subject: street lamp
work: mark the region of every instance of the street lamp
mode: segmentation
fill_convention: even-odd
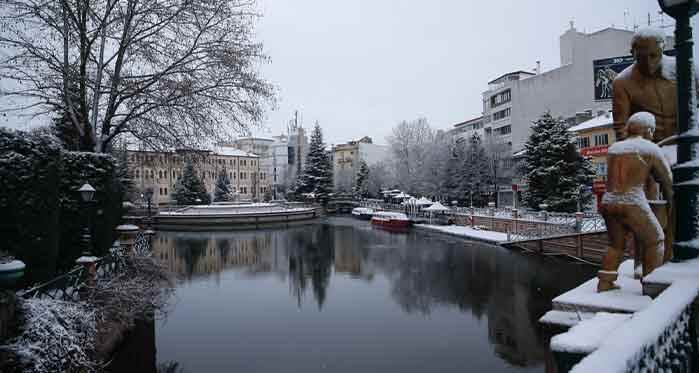
[[[692,29],[690,25],[690,19],[699,9],[699,0],[659,0],[659,5],[663,11],[675,19],[676,74],[677,84],[677,125],[678,129],[677,144],[677,165],[673,167],[673,176],[675,196],[675,221],[681,223],[675,225],[675,241],[673,245],[674,260],[684,260],[699,257],[699,247],[691,242],[694,238],[699,237],[699,215],[697,211],[699,191],[699,165],[692,161],[692,148],[699,140],[699,132],[694,124],[695,120],[696,101],[694,93]]]
[[[84,247],[84,254],[88,256],[91,251],[91,245],[90,222],[90,205],[93,201],[96,190],[88,183],[85,183],[77,190],[85,207],[84,209],[85,217],[85,225],[83,228],[82,238],[82,242]]]

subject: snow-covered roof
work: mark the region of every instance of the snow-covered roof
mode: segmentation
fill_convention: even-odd
[[[419,205],[432,205],[433,203],[432,201],[428,199],[423,196],[416,202]]]
[[[437,202],[422,210],[425,211],[446,211],[450,210],[449,208],[443,205],[439,202]]]
[[[218,155],[228,156],[249,157],[257,158],[258,155],[251,153],[243,151],[239,149],[227,146],[216,146],[212,147],[211,151]]]
[[[598,128],[611,127],[613,123],[613,117],[610,111],[604,114],[593,118],[574,126],[570,127],[567,131],[576,132]]]
[[[276,140],[273,138],[265,137],[253,136],[249,136],[247,137],[240,137],[235,140],[236,141],[247,141],[251,140],[256,141],[263,141],[272,142]]]

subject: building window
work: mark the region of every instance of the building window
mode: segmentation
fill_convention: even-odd
[[[607,174],[607,163],[605,162],[599,162],[601,163],[596,163],[595,167],[596,175],[599,176],[606,176]]]
[[[509,117],[511,113],[511,109],[510,108],[506,108],[506,109],[496,112],[493,115],[493,121],[495,121],[503,119]]]
[[[150,178],[153,179],[154,177],[154,171],[152,170],[150,170]]]
[[[594,142],[595,146],[599,146],[608,145],[608,134],[604,133],[606,134],[596,135],[594,137]]]
[[[511,91],[512,90],[508,89],[504,91],[490,97],[490,105],[491,107],[495,107],[511,101]]]
[[[576,141],[577,141],[577,145],[579,149],[586,148],[590,146],[590,138],[588,137],[578,137]]]
[[[168,194],[168,190],[166,186],[164,189],[164,195],[167,195]]]
[[[496,128],[494,131],[496,135],[503,135],[510,134],[511,132],[511,125],[507,125],[499,128]]]
[[[140,172],[138,168],[137,170],[136,168],[135,173],[136,178],[139,178],[140,176]]]

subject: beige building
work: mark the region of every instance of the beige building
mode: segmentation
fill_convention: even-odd
[[[610,111],[596,117],[569,128],[575,137],[577,146],[581,155],[588,158],[592,162],[595,172],[595,181],[606,181],[607,171],[607,151],[610,145],[615,141],[615,137],[613,129],[613,119]]]
[[[333,178],[335,190],[345,192],[351,192],[355,183],[355,179],[360,167],[360,162],[363,161],[370,166],[387,159],[389,152],[389,147],[384,145],[373,144],[372,140],[368,135],[358,140],[336,145],[332,148],[333,170]]]
[[[216,178],[220,172],[228,173],[232,189],[237,193],[239,200],[262,200],[270,190],[270,179],[266,170],[262,169],[257,155],[227,146],[220,146],[210,150],[179,150],[172,152],[133,150],[128,151],[129,168],[134,186],[140,194],[148,188],[153,188],[153,203],[157,205],[174,203],[172,196],[174,192],[176,182],[180,178],[187,158],[193,162],[196,175],[202,179],[213,200]]]

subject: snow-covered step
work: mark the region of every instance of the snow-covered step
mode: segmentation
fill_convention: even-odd
[[[581,321],[576,325],[570,328],[567,332],[556,335],[552,337],[550,345],[552,351],[559,352],[565,352],[579,354],[588,354],[596,350],[609,335],[611,333],[626,321],[631,318],[631,314],[625,314],[600,312],[588,319]]]
[[[677,280],[688,279],[699,281],[699,258],[693,259],[681,262],[669,262],[664,264],[645,277],[643,286],[645,294],[656,296]]]
[[[598,293],[597,290],[598,279],[596,277],[569,291],[553,299],[553,310],[566,311],[593,312],[634,313],[647,307],[652,301],[651,297],[644,295],[640,280],[633,279],[633,261],[627,260],[619,267],[619,277],[615,283],[621,287],[619,289]]]
[[[550,347],[554,355],[558,372],[568,372],[587,356],[599,348],[603,343],[607,339],[628,320],[632,317],[630,314],[609,313],[601,312],[588,319],[581,321],[566,332],[553,336],[550,343]]]
[[[550,310],[539,319],[539,323],[552,326],[559,327],[569,328],[575,325],[584,320],[592,318],[594,315],[593,313],[581,312],[564,311],[556,310]]]

